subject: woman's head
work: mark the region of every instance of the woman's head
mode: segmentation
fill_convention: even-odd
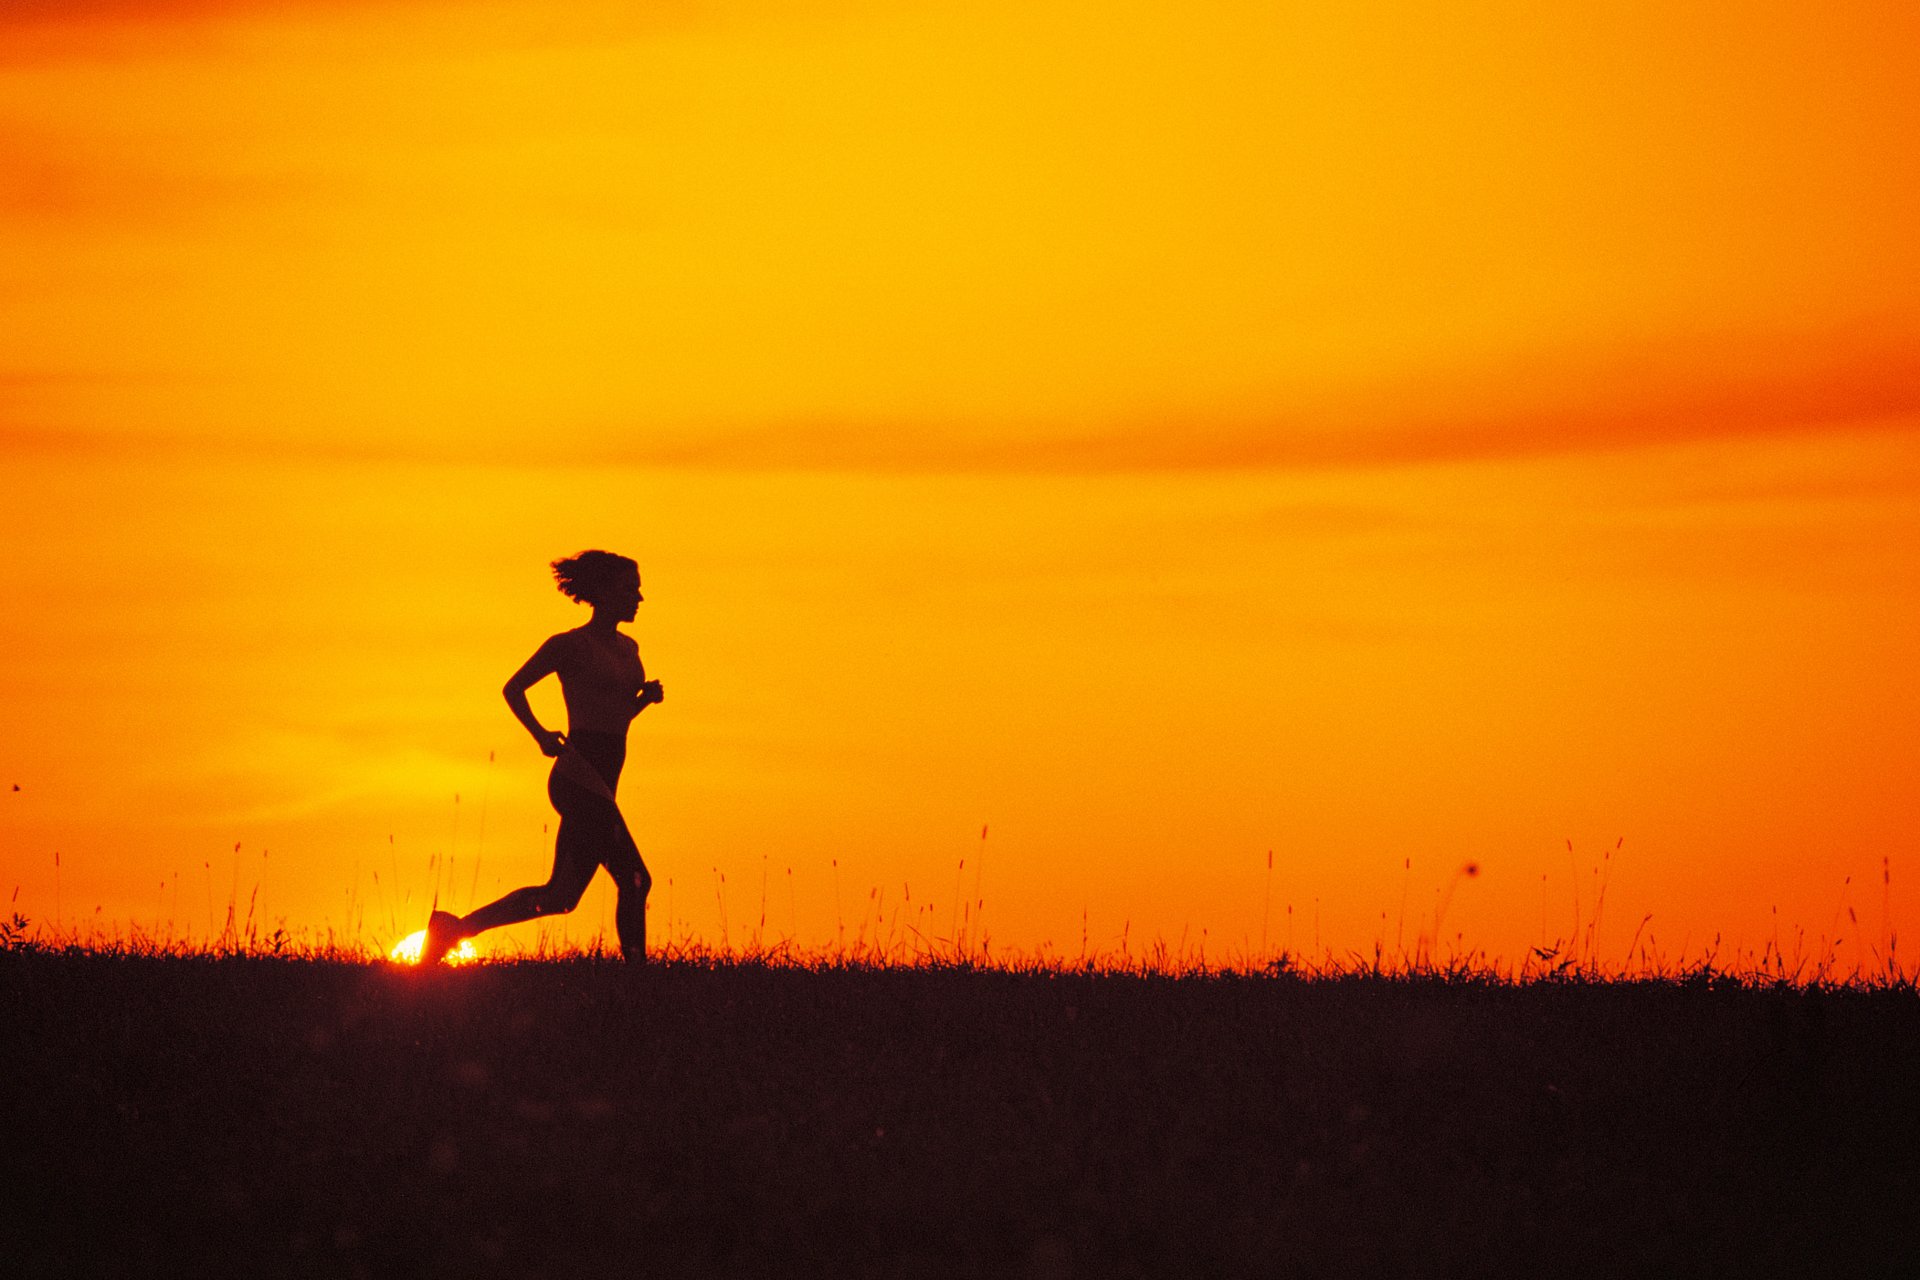
[[[586,550],[574,556],[553,561],[551,567],[560,590],[571,599],[598,607],[617,608],[630,602],[635,605],[640,601],[638,564],[630,558],[602,550]],[[632,618],[632,610],[622,610],[627,618]]]

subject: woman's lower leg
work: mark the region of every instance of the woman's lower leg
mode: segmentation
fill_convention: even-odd
[[[491,929],[555,913],[549,902],[550,884],[515,889],[494,902],[475,910],[460,920],[461,936],[470,937]]]
[[[616,929],[624,959],[633,962],[643,962],[646,957],[646,901],[651,885],[650,877],[642,870],[626,882],[616,876],[617,892],[615,915]]]
[[[580,899],[596,868],[590,849],[583,847],[583,833],[563,817],[555,842],[555,864],[548,883],[515,889],[494,902],[477,909],[460,920],[460,933],[467,937],[495,928],[545,916],[570,912]]]

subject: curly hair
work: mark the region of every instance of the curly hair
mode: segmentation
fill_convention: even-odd
[[[609,587],[621,584],[629,575],[638,580],[638,564],[630,558],[602,550],[587,550],[576,555],[551,562],[551,568],[559,590],[577,602],[596,604]]]

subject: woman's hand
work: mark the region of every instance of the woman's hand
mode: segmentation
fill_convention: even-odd
[[[534,736],[544,755],[548,757],[558,757],[565,746],[565,736],[559,732],[542,728],[534,731]]]
[[[664,694],[663,687],[660,681],[654,680],[645,682],[641,685],[636,704],[636,714],[650,705],[664,701]]]

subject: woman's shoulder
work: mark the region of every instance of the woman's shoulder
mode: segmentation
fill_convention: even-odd
[[[583,638],[581,629],[577,628],[550,635],[542,645],[542,649],[554,658],[563,660],[578,652]]]

